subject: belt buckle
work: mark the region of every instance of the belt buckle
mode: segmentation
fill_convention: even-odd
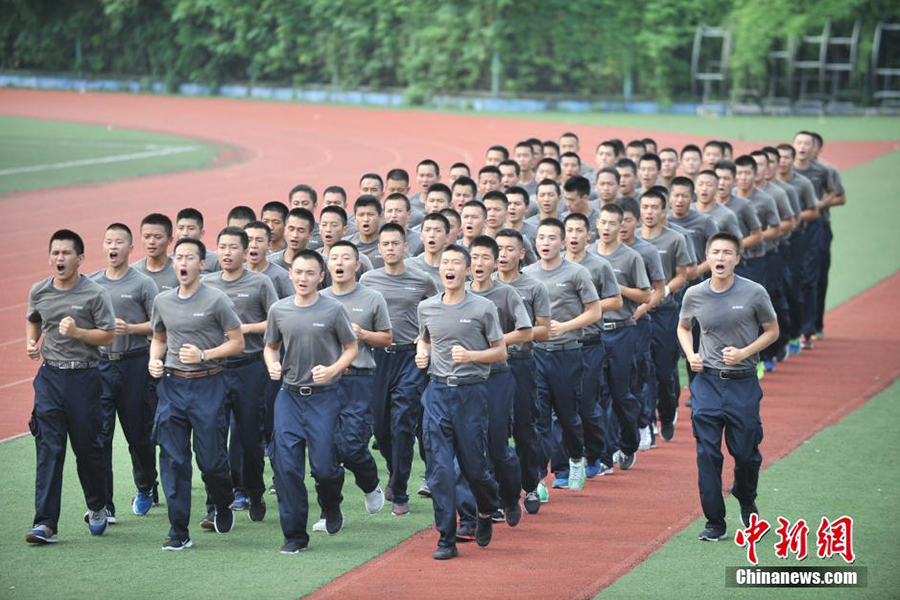
[[[118,361],[122,359],[122,354],[120,353],[108,353],[107,355],[107,359],[111,361]]]
[[[615,330],[615,323],[604,323],[602,326],[602,331],[611,331]]]
[[[721,380],[725,380],[729,379],[726,375],[727,371],[723,369],[718,371],[720,372],[718,373],[720,381]]]
[[[446,385],[450,387],[458,387],[459,383],[458,384],[459,378],[455,376],[450,376],[446,378]]]
[[[309,386],[303,386],[299,387],[298,392],[301,396],[308,396],[312,395],[313,392],[313,388]]]

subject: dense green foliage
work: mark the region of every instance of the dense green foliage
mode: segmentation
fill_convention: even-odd
[[[0,0],[0,67],[159,78],[171,86],[185,81],[215,85],[235,81],[333,85],[341,87],[406,87],[411,98],[438,92],[491,89],[492,73],[497,73],[498,91],[516,93],[555,92],[581,96],[618,96],[626,92],[665,101],[688,95],[691,45],[696,24],[730,24],[736,33],[732,73],[740,85],[763,85],[767,53],[774,42],[790,33],[812,32],[829,18],[864,21],[863,40],[870,40],[875,21],[900,14],[898,6],[888,0],[824,0],[820,2],[781,0],[738,0],[724,3],[707,0],[579,0],[520,1],[504,0],[460,0],[451,3],[435,0],[13,0]],[[860,64],[869,57],[863,50]]]

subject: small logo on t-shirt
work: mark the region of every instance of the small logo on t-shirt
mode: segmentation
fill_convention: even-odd
[[[355,307],[351,309],[353,312],[364,312],[364,309],[362,308],[355,308]]]
[[[72,304],[71,307],[72,309],[79,310],[83,309],[83,307],[84,306]]]
[[[462,318],[458,321],[461,323],[466,323],[468,324],[472,322],[472,319]]]
[[[239,298],[249,298],[250,296],[249,294],[245,293],[238,293],[237,296]]]
[[[658,250],[659,254],[667,254],[668,252],[669,251],[662,249],[660,249]]]
[[[735,310],[739,310],[744,308],[744,306],[742,305],[735,305],[731,307],[733,308],[731,309]]]
[[[405,286],[404,289],[408,291],[417,292],[421,291],[420,290],[419,288],[410,286]]]
[[[132,299],[133,297],[133,295],[124,293],[120,295],[121,298],[126,299]]]
[[[325,327],[325,324],[323,323],[314,322],[313,321],[312,326],[317,327]]]
[[[193,316],[196,317],[201,317],[205,316],[205,313],[203,312],[196,312],[198,313],[193,313]]]
[[[568,284],[566,283],[556,283],[555,286],[558,287],[567,287]]]

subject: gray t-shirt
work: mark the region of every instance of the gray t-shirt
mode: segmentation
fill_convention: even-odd
[[[250,271],[244,269],[241,276],[236,281],[224,281],[223,276],[224,272],[220,271],[203,277],[203,283],[219,290],[226,294],[233,304],[235,310],[242,323],[249,324],[266,321],[269,308],[279,299],[271,280],[263,274]],[[238,359],[242,356],[262,352],[264,344],[262,334],[252,334],[244,333],[245,347],[242,355],[234,356],[232,360]]]
[[[797,194],[801,212],[807,210],[815,208],[817,201],[815,189],[809,179],[793,171],[791,178],[785,182],[789,185],[794,188]]]
[[[356,233],[348,238],[357,248],[360,253],[368,257],[374,269],[378,269],[384,266],[384,262],[380,254],[378,244],[378,238],[371,242],[361,242],[359,232]]]
[[[206,274],[218,271],[220,271],[221,267],[218,261],[218,257],[216,252],[209,250],[206,251],[205,266],[202,271],[202,274]]]
[[[756,211],[750,201],[732,194],[724,206],[733,212],[737,217],[742,233],[742,237],[747,237],[754,231],[761,230],[761,224]]]
[[[718,232],[718,227],[715,222],[711,217],[696,210],[695,208],[691,207],[687,215],[682,218],[675,218],[670,212],[668,219],[671,224],[677,225],[688,231],[689,238],[693,245],[695,259],[698,264],[705,260],[705,252],[707,240],[713,235]]]
[[[492,287],[485,291],[476,291],[467,286],[467,290],[473,294],[483,297],[491,301],[497,309],[500,326],[503,334],[522,329],[532,328],[532,322],[525,307],[524,303],[516,290],[511,286],[497,280],[493,280]],[[506,360],[492,364],[492,370],[499,369],[508,365]]]
[[[600,300],[622,294],[612,266],[606,258],[594,253],[587,252],[582,260],[576,264],[586,267],[591,274],[591,278],[597,291]],[[584,336],[593,336],[600,335],[602,329],[601,327],[603,319],[589,326],[584,328]]]
[[[663,227],[660,235],[653,239],[641,238],[646,242],[654,246],[658,252],[662,264],[665,283],[669,282],[675,277],[676,267],[685,266],[691,263],[690,257],[687,250],[687,241],[683,235],[667,227]],[[653,310],[660,308],[670,308],[677,304],[672,294],[660,301]],[[638,236],[643,232],[639,229]]]
[[[407,267],[417,269],[428,275],[433,281],[438,292],[443,292],[444,288],[439,271],[439,266],[432,266],[425,261],[424,253],[411,258],[405,259],[404,262]]]
[[[431,344],[430,365],[429,373],[441,377],[489,377],[491,364],[477,362],[453,363],[451,350],[454,345],[459,345],[468,350],[487,350],[493,342],[501,341],[503,336],[496,307],[491,301],[467,291],[464,298],[460,303],[453,305],[442,303],[442,293],[424,300],[417,306],[417,318],[422,339]]]
[[[525,273],[521,273],[515,281],[505,284],[515,289],[522,301],[533,327],[537,324],[536,318],[549,318],[551,314],[549,294],[545,285],[537,279]],[[529,351],[533,349],[534,343],[529,342],[511,348],[511,350]]]
[[[392,327],[385,300],[379,292],[357,284],[350,293],[340,295],[336,294],[332,286],[323,291],[322,295],[337,300],[345,307],[352,322],[368,331],[381,332],[391,330]],[[368,369],[375,368],[376,364],[371,352],[371,347],[359,340],[359,354],[352,364],[353,368]]]
[[[776,315],[768,294],[761,285],[739,276],[735,276],[734,284],[725,292],[714,292],[708,280],[688,289],[684,296],[680,316],[681,322],[692,326],[695,321],[700,324],[700,353],[704,366],[722,370],[733,370],[754,369],[759,361],[758,353],[735,365],[725,365],[721,350],[729,346],[742,348],[757,340],[761,324],[776,320]]]
[[[223,364],[225,359],[209,359],[203,363],[187,365],[179,361],[179,350],[185,344],[192,344],[202,350],[206,350],[222,345],[225,332],[238,328],[241,324],[232,302],[224,293],[201,282],[199,289],[189,298],[180,298],[177,289],[163,292],[155,297],[151,322],[153,332],[167,334],[167,351],[165,359],[165,367],[186,371],[197,371],[210,369]]]
[[[410,230],[406,232],[407,252],[407,256],[412,257],[416,256],[424,252],[424,246],[421,240],[419,232]]]
[[[106,275],[106,268],[96,272],[89,277],[109,292],[113,306],[115,318],[123,319],[126,323],[133,324],[149,322],[152,312],[153,299],[159,292],[153,280],[130,267],[124,276],[116,280],[109,279]],[[103,351],[118,353],[148,348],[149,340],[146,335],[116,335],[113,345],[109,347],[102,347]]]
[[[694,243],[691,238],[691,234],[689,230],[676,223],[670,223],[668,227],[677,233],[681,234],[685,238],[686,244],[686,250],[691,264],[696,264],[699,262]]]
[[[794,187],[785,182],[776,179],[770,182],[772,185],[776,186],[786,193],[787,195],[791,211],[795,217],[799,217],[802,210],[801,208],[797,191]]]
[[[562,259],[561,264],[554,269],[547,270],[543,268],[540,262],[525,268],[523,272],[534,277],[545,285],[549,295],[551,306],[551,319],[560,322],[566,322],[579,316],[585,312],[585,305],[600,300],[597,291],[591,278],[590,272],[584,267],[578,264]],[[583,336],[583,329],[574,329],[549,340],[554,344],[581,340]],[[546,343],[540,342],[537,347],[543,347]]]
[[[153,280],[157,287],[159,292],[167,291],[179,287],[179,283],[173,265],[172,259],[168,257],[166,266],[161,271],[150,271],[147,267],[147,257],[129,265]]]
[[[280,299],[282,298],[294,295],[294,291],[293,284],[290,278],[288,271],[282,267],[272,262],[267,262],[267,269],[262,273],[271,280],[275,288],[276,293]]]
[[[268,261],[280,267],[286,271],[290,274],[291,265],[285,259],[285,254],[288,248],[284,248],[284,249],[271,253],[267,257]]]
[[[749,198],[747,198],[755,209],[763,231],[771,227],[779,228],[781,221],[776,203],[772,196],[756,188],[754,188]],[[760,245],[746,250],[745,255],[748,258],[757,258],[763,256],[777,246],[777,243],[772,241],[765,241]]]
[[[810,161],[808,168],[804,169],[794,164],[794,171],[798,174],[805,177],[812,183],[816,196],[817,201],[822,199],[826,193],[834,189],[834,185],[831,174],[827,167],[818,161]]]
[[[356,340],[349,315],[343,304],[336,299],[319,294],[316,302],[309,306],[302,307],[296,306],[294,297],[285,298],[276,302],[269,311],[265,340],[267,344],[283,343],[282,374],[284,384],[303,386],[314,386],[311,370],[317,365],[328,366],[336,362],[342,353],[344,345]],[[339,375],[324,385],[329,385],[341,379]]]
[[[393,343],[396,345],[412,343],[417,337],[419,330],[419,325],[417,319],[417,309],[420,302],[438,293],[437,289],[431,277],[418,269],[407,268],[401,275],[390,275],[385,272],[384,267],[365,274],[361,279],[360,283],[381,293],[387,303],[393,330]]]
[[[728,208],[715,202],[711,209],[702,213],[712,219],[716,225],[719,231],[727,232],[736,236],[740,241],[744,236],[736,214]]]
[[[646,271],[647,276],[652,288],[652,283],[658,281],[665,283],[666,281],[661,258],[659,253],[655,246],[639,238],[635,237],[634,242],[629,247],[638,253],[643,261]],[[640,320],[650,320],[649,314],[644,314]]]
[[[68,361],[97,361],[99,357],[99,347],[88,345],[73,338],[66,338],[59,333],[59,325],[63,318],[71,316],[79,328],[111,331],[115,329],[114,309],[109,292],[91,279],[82,275],[74,288],[67,290],[58,290],[53,284],[53,276],[32,285],[25,319],[33,323],[40,323],[43,339],[41,346],[41,354],[45,360]]]
[[[607,261],[613,272],[618,285],[644,290],[652,288],[647,274],[648,270],[639,253],[621,242],[614,251],[605,255],[601,254],[595,245],[594,249],[598,255]],[[621,309],[614,311],[604,311],[604,321],[618,321],[631,318],[639,304],[623,296],[623,305]],[[662,268],[656,250],[648,244],[650,250],[657,255],[657,262],[660,275]]]

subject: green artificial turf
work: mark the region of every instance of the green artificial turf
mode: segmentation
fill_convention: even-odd
[[[900,438],[895,430],[900,419],[900,381],[895,384],[831,427],[816,434],[786,457],[772,464],[760,477],[758,504],[762,515],[773,527],[757,546],[760,566],[844,566],[843,558],[821,559],[816,557],[816,530],[823,516],[834,519],[846,514],[854,518],[853,541],[857,559],[853,565],[868,568],[868,587],[855,589],[745,589],[725,588],[726,567],[748,567],[746,551],[731,540],[714,543],[699,542],[696,537],[703,526],[704,520],[698,520],[676,535],[636,568],[595,597],[600,600],[613,599],[672,600],[674,590],[682,590],[685,598],[715,600],[749,598],[808,599],[827,600],[896,598],[900,584],[895,539],[900,533],[900,522],[893,517],[900,492],[900,471],[896,468],[900,453]],[[778,515],[792,522],[804,517],[809,526],[808,547],[810,554],[804,562],[777,558],[774,551]],[[729,531],[732,535],[740,526],[739,503],[729,496],[727,503]]]
[[[211,145],[184,138],[144,131],[50,120],[5,116],[0,116],[0,195],[14,192],[63,186],[81,183],[94,183],[170,171],[202,168],[212,163],[219,151]],[[127,159],[62,167],[58,165],[74,161],[96,161],[107,160],[114,157]],[[4,173],[9,169],[42,167],[38,170],[21,173]],[[145,153],[155,154],[147,157],[128,157]]]
[[[389,502],[381,513],[369,515],[364,508],[363,495],[349,474],[344,489],[345,529],[335,537],[313,532],[308,551],[295,555],[281,555],[278,550],[283,542],[275,496],[266,495],[269,510],[264,522],[250,523],[246,512],[237,512],[234,530],[225,536],[203,531],[197,524],[205,513],[205,494],[198,470],[194,467],[191,532],[194,548],[180,552],[165,552],[160,548],[167,537],[169,525],[165,506],[155,507],[144,517],[133,516],[130,506],[133,491],[130,460],[123,436],[118,431],[114,448],[115,498],[118,522],[101,537],[91,538],[83,521],[85,506],[71,450],[66,461],[58,544],[54,546],[30,546],[23,541],[33,519],[34,445],[30,436],[0,444],[0,464],[6,466],[0,486],[0,532],[0,596],[3,600],[60,598],[94,600],[101,598],[138,598],[142,600],[179,598],[296,599],[394,546],[433,522],[431,502],[413,495],[421,481],[421,461],[417,461],[410,481],[412,513],[403,517],[392,517]],[[311,479],[307,477],[311,505],[316,506]],[[315,508],[310,511],[309,528],[319,516]],[[380,474],[387,471],[379,456]]]
[[[812,130],[821,134],[826,141],[851,140],[900,140],[900,118],[879,116],[865,117],[848,117],[840,116],[816,117],[792,116],[785,117],[757,116],[704,117],[688,115],[648,115],[617,113],[569,113],[555,112],[541,113],[525,112],[521,113],[502,113],[503,117],[558,121],[564,123],[602,125],[614,127],[629,127],[649,132],[656,131],[665,131],[704,136],[735,141],[766,141],[784,139],[799,130]]]

